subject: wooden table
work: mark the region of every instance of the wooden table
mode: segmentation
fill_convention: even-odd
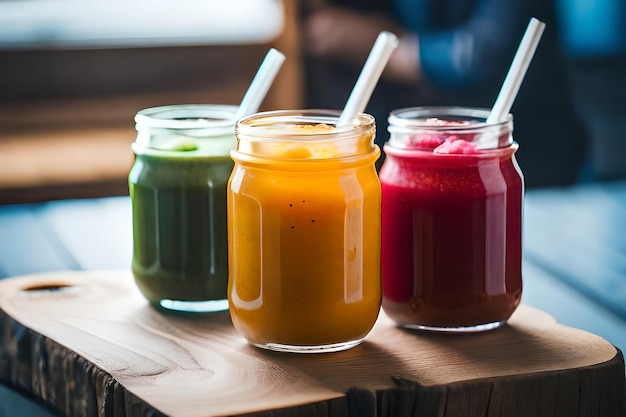
[[[137,292],[129,272],[132,246],[129,197],[61,201],[0,207],[0,277],[8,277],[0,282],[0,382],[29,394],[69,416],[171,415],[176,416],[214,415],[321,416],[363,415],[512,416],[626,415],[623,356],[618,348],[626,348],[626,321],[619,310],[620,292],[626,286],[625,267],[626,239],[623,234],[626,215],[626,182],[528,192],[525,217],[524,302],[507,327],[485,334],[456,336],[412,332],[396,329],[383,313],[365,343],[351,351],[321,355],[280,354],[252,348],[232,329],[227,312],[208,317],[167,316],[150,309]],[[53,291],[61,283],[69,285]]]
[[[233,328],[227,312],[202,316],[165,315],[151,308],[138,292],[129,271],[53,272],[0,281],[0,378],[37,395],[69,416],[126,416],[161,415],[187,417],[235,415],[377,416],[414,415],[453,416],[522,416],[537,415],[622,416],[626,414],[624,360],[620,351],[598,336],[560,325],[543,312],[522,305],[506,327],[486,333],[470,335],[442,335],[400,330],[383,313],[365,342],[352,350],[330,354],[281,354],[250,347]]]

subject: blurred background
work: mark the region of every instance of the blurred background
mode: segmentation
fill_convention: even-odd
[[[379,30],[390,30],[400,36],[400,45],[392,56],[368,108],[378,121],[380,145],[386,140],[386,118],[391,110],[410,106],[449,105],[492,107],[530,18],[535,17],[546,23],[546,28],[512,109],[515,127],[514,137],[521,144],[517,155],[528,188],[567,186],[585,181],[602,181],[626,177],[626,166],[620,157],[626,153],[626,143],[620,124],[626,109],[626,3],[622,0],[432,0],[335,0],[323,2],[305,2],[303,25],[306,77],[305,96],[308,105],[340,108],[353,83],[353,75]]]
[[[274,0],[191,1],[101,0],[0,0],[0,204],[83,197],[128,194],[127,177],[133,158],[130,146],[136,135],[133,118],[137,111],[152,106],[188,103],[215,103],[238,104],[269,48],[276,47],[289,57],[264,103],[264,109],[301,107],[301,80],[295,2]]]
[[[626,110],[626,3],[622,0],[393,0],[234,0],[227,2],[120,0],[0,0],[0,203],[127,193],[125,177],[133,158],[129,147],[134,137],[133,114],[145,107],[184,103],[238,103],[268,48],[276,47],[288,57],[261,110],[304,107],[342,108],[378,32],[388,29],[401,37],[401,44],[392,57],[367,109],[377,119],[377,141],[381,146],[387,138],[387,115],[393,109],[424,105],[459,105],[491,107],[530,17],[535,16],[548,24],[512,111],[515,119],[515,138],[521,145],[517,155],[529,189],[626,178],[626,165],[622,161],[626,146],[619,124]]]

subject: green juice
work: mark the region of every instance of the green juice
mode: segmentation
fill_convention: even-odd
[[[135,160],[129,174],[129,188],[132,205],[133,245],[132,271],[139,290],[154,307],[161,309],[194,312],[220,311],[228,308],[227,295],[228,267],[226,200],[228,180],[234,164],[228,153],[235,146],[234,129],[230,126],[215,130],[197,127],[191,118],[173,120],[172,124],[192,127],[175,129],[158,127],[142,133],[142,125],[138,120],[138,139],[133,145]],[[215,122],[203,118],[198,124]]]

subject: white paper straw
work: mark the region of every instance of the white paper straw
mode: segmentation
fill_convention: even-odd
[[[285,55],[272,47],[266,55],[263,61],[243,98],[236,115],[236,120],[243,118],[257,112],[259,108],[281,67],[285,59]]]
[[[511,109],[529,65],[532,59],[545,27],[544,23],[535,18],[531,18],[528,26],[516,53],[498,96],[487,120],[488,125],[504,121]]]
[[[392,53],[398,45],[399,41],[397,35],[383,30],[379,35],[374,44],[343,110],[336,127],[348,125],[352,122],[356,115],[364,111],[376,85]]]

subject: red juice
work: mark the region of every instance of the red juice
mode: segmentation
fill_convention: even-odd
[[[466,143],[438,152],[436,147],[415,149],[392,140],[385,147],[387,157],[380,173],[382,192],[382,252],[383,308],[387,315],[403,326],[443,331],[476,331],[494,328],[507,321],[520,302],[522,293],[521,279],[523,178],[514,157],[518,144],[512,143],[496,149],[477,150],[471,141],[479,135],[483,124],[444,131],[439,125],[437,135],[443,144],[451,136]],[[432,143],[432,132],[422,131],[418,135],[428,136],[426,142]]]

